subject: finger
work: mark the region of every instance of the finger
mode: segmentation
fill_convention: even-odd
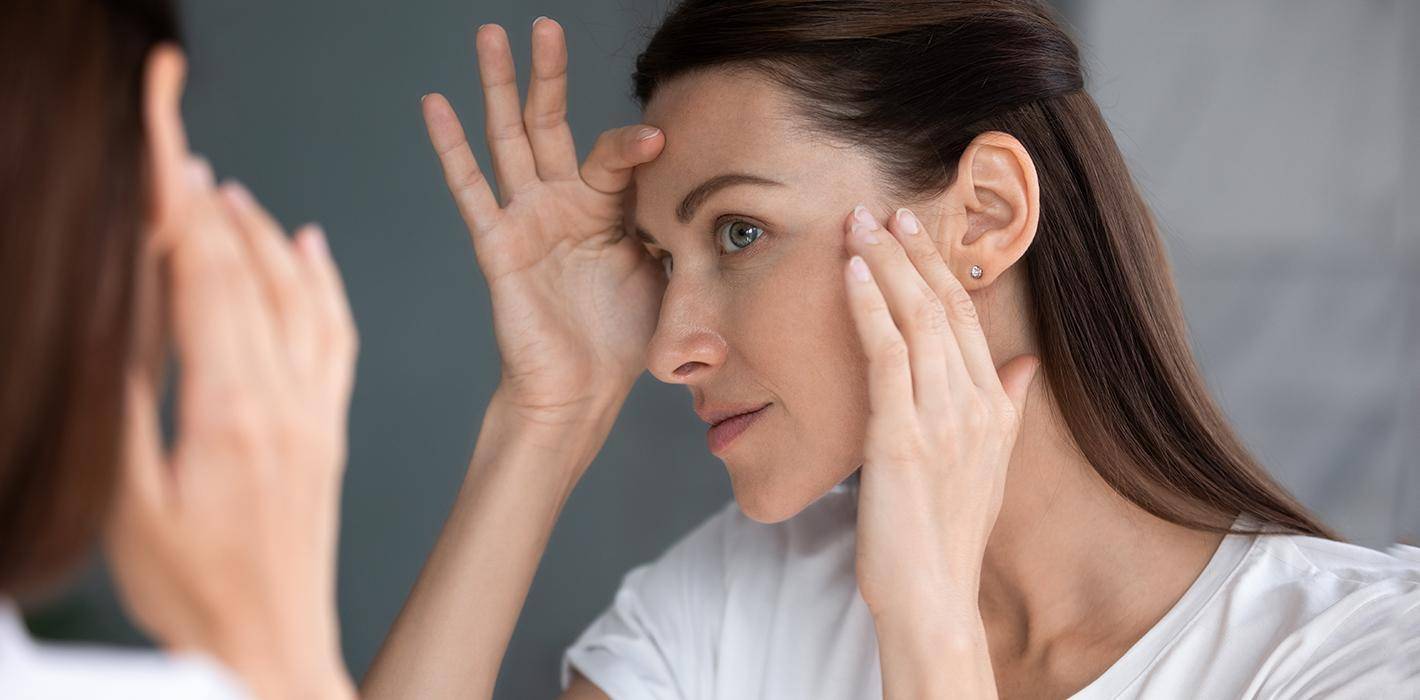
[[[293,250],[280,225],[241,183],[231,182],[220,188],[229,212],[246,245],[246,252],[278,329],[277,347],[280,355],[285,355],[298,371],[312,366],[316,361],[316,331],[313,325],[311,303]]]
[[[471,233],[481,233],[491,228],[501,213],[501,209],[486,178],[476,162],[459,119],[444,96],[436,93],[426,96],[422,101],[422,109],[431,143],[440,160],[447,185],[463,218]]]
[[[120,477],[119,500],[127,505],[123,510],[131,514],[163,507],[166,497],[167,471],[158,412],[157,391],[148,374],[138,368],[134,368],[126,375],[125,388],[123,460]]]
[[[861,256],[873,272],[908,347],[916,404],[926,410],[941,412],[950,408],[953,393],[970,387],[970,381],[952,341],[951,329],[940,301],[917,272],[894,237],[882,229],[866,208],[859,205],[848,218],[848,246],[850,251]]]
[[[150,169],[150,221],[161,226],[175,216],[182,206],[182,198],[187,194],[187,162],[190,157],[188,142],[181,114],[181,99],[187,71],[187,62],[181,48],[172,42],[163,42],[150,51],[145,68],[144,85],[144,132]]]
[[[1000,371],[1001,383],[1017,417],[1023,417],[1028,406],[1029,392],[1030,387],[1041,368],[1041,363],[1038,357],[1030,355],[1020,355],[1005,363]]]
[[[619,194],[628,187],[635,167],[655,159],[665,144],[663,132],[658,128],[645,125],[634,125],[602,132],[581,169],[582,180],[591,188],[605,194]]]
[[[173,342],[183,373],[181,393],[189,399],[182,401],[185,416],[199,397],[190,393],[194,387],[220,386],[238,387],[276,377],[274,316],[266,309],[236,226],[211,186],[194,194],[171,253],[168,268]]]
[[[484,95],[486,133],[500,195],[503,202],[507,202],[515,192],[538,180],[535,160],[522,119],[515,67],[506,33],[500,25],[487,24],[480,27],[476,35],[477,62]]]
[[[357,351],[358,339],[343,280],[331,253],[323,230],[316,224],[310,224],[301,228],[296,235],[296,244],[300,254],[300,262],[312,287],[311,297],[314,301],[323,331],[321,349],[322,357],[327,358],[329,371],[326,378],[335,391],[335,398],[343,402],[348,400],[353,381],[354,361]]]
[[[872,415],[892,421],[910,419],[914,410],[912,379],[907,346],[889,311],[887,302],[874,276],[862,258],[854,254],[844,270],[849,305],[868,364],[869,395]]]
[[[915,267],[945,306],[953,331],[953,337],[968,373],[975,385],[1001,398],[1001,383],[971,297],[943,259],[931,237],[923,233],[924,228],[919,220],[909,209],[898,209],[891,221],[890,227]]]
[[[126,607],[140,603],[131,596],[142,593],[127,587],[133,576],[150,562],[153,550],[163,548],[163,534],[172,531],[179,504],[175,499],[174,481],[164,450],[159,424],[156,386],[150,384],[142,371],[130,371],[125,379],[123,414],[123,451],[113,498],[103,533],[104,553],[116,582],[125,588],[124,602]]]
[[[567,50],[564,32],[558,23],[545,16],[534,21],[532,31],[532,69],[524,118],[539,177],[543,179],[571,179],[577,176],[577,158],[571,130],[566,120]]]

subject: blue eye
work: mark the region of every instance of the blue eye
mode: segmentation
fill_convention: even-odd
[[[764,234],[763,229],[754,224],[742,220],[730,219],[720,225],[716,233],[717,240],[728,253],[735,253],[747,247]]]
[[[727,219],[717,226],[714,234],[718,245],[729,254],[736,253],[743,250],[763,236],[765,232],[762,227],[750,222],[739,219]],[[672,256],[665,254],[655,258],[661,264],[666,275],[670,275],[674,265]]]

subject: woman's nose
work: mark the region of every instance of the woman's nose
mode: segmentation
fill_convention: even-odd
[[[662,303],[657,327],[648,349],[648,369],[658,379],[667,383],[693,384],[702,381],[724,363],[728,350],[727,344],[719,331],[714,306],[714,295],[682,286],[678,290],[673,282],[668,288]]]

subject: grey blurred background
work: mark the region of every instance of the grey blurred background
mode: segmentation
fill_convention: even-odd
[[[1084,46],[1096,95],[1163,226],[1200,365],[1230,418],[1279,479],[1355,542],[1372,546],[1420,538],[1420,185],[1420,3],[1407,0],[1228,1],[1104,0],[1059,2]],[[665,0],[479,0],[250,2],[189,2],[184,12],[193,65],[185,107],[192,142],[223,174],[244,180],[290,227],[312,219],[325,225],[346,280],[362,338],[344,502],[339,591],[345,653],[356,678],[363,674],[419,571],[451,506],[499,370],[485,286],[423,130],[417,101],[428,90],[448,94],[478,143],[481,105],[472,55],[473,30],[484,21],[507,26],[521,70],[526,70],[527,30],[538,13],[555,17],[566,27],[572,56],[570,100],[573,131],[584,154],[600,130],[637,120],[628,82],[632,63]],[[507,655],[498,698],[553,697],[560,651],[606,605],[626,569],[651,558],[731,497],[721,462],[708,453],[684,388],[660,385],[648,373],[637,386],[606,445],[562,513]],[[36,634],[142,644],[119,613],[101,571],[94,570],[68,595],[30,616]]]

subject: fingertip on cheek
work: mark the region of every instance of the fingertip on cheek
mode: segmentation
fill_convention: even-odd
[[[854,254],[850,259],[849,264],[849,268],[854,279],[860,282],[867,282],[871,280],[871,273],[866,263],[862,257]]]
[[[896,230],[906,235],[917,235],[921,230],[920,224],[914,214],[909,210],[905,208],[899,208],[896,212]]]

